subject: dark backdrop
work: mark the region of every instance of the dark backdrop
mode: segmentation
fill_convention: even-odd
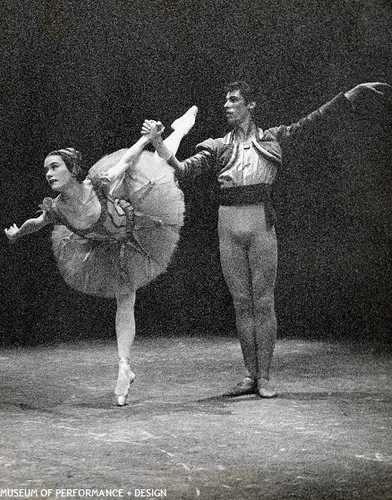
[[[103,155],[136,141],[144,117],[159,118],[167,124],[195,102],[200,109],[197,125],[181,147],[180,158],[192,154],[196,142],[223,134],[225,124],[222,113],[224,83],[241,77],[258,84],[261,92],[258,120],[262,128],[295,121],[339,93],[365,81],[391,81],[392,10],[387,0],[290,0],[262,1],[106,0],[1,0],[1,200],[2,228],[34,215],[42,199],[50,193],[43,176],[43,158],[52,148],[72,145],[83,152],[86,165],[91,165]],[[380,350],[389,342],[391,189],[391,111],[377,107],[340,121],[335,128],[320,128],[285,153],[285,165],[276,187],[280,260],[276,297],[280,337],[294,336],[348,340],[357,346],[369,340]],[[186,219],[179,248],[167,273],[139,292],[136,311],[139,335],[219,334],[230,335],[234,332],[234,318],[230,298],[221,276],[216,233],[216,209],[210,204],[206,178],[198,180],[193,187],[183,184],[187,204]],[[2,283],[1,336],[3,344],[23,344],[83,338],[114,338],[114,301],[89,298],[67,288],[59,275],[52,256],[49,229],[9,245],[4,235],[1,239],[1,273]]]

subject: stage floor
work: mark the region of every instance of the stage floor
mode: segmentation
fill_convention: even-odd
[[[209,500],[360,499],[379,500],[392,498],[392,464],[390,356],[356,351],[348,346],[313,341],[279,340],[276,347],[272,379],[280,389],[279,397],[269,400],[248,396],[233,399],[223,398],[219,395],[240,379],[243,373],[241,353],[236,339],[217,337],[162,338],[140,337],[135,340],[133,367],[137,375],[126,407],[117,408],[113,394],[117,373],[115,341],[90,341],[41,347],[4,349],[0,352],[1,370],[0,496],[7,498],[53,498],[149,498],[158,497],[173,500],[198,499]]]

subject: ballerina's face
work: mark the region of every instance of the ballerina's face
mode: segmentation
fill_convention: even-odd
[[[44,164],[45,174],[47,181],[51,187],[55,191],[61,191],[70,184],[74,176],[72,174],[68,169],[66,165],[61,156],[57,155],[51,155],[46,158]]]

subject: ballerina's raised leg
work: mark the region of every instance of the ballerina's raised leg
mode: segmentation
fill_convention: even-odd
[[[176,154],[179,147],[182,139],[186,136],[193,127],[195,123],[196,117],[198,110],[197,106],[192,106],[181,116],[171,123],[171,128],[173,131],[163,142],[165,146],[170,153],[174,155]],[[157,150],[156,152],[157,156],[158,154]]]

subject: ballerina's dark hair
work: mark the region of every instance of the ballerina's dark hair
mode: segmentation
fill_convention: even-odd
[[[77,181],[81,182],[85,177],[82,165],[82,157],[81,153],[73,148],[66,148],[62,149],[55,150],[50,152],[47,156],[57,155],[62,158],[68,170],[76,177]]]

